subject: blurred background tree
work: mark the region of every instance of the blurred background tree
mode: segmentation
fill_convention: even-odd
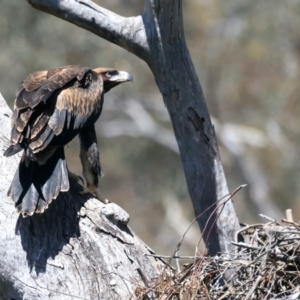
[[[276,1],[272,0],[258,0],[243,2],[232,0],[225,1],[190,0],[184,2],[184,22],[187,41],[217,132],[221,154],[230,189],[234,189],[241,184],[248,183],[248,187],[234,198],[235,207],[241,222],[253,222],[258,219],[258,212],[278,219],[286,208],[292,208],[296,220],[300,218],[299,194],[300,165],[298,161],[300,138],[299,122],[300,107],[298,103],[299,79],[300,36],[297,30],[299,21],[300,0]],[[115,67],[130,72],[134,78],[134,84],[118,87],[107,95],[103,113],[97,124],[101,160],[104,166],[106,175],[101,181],[101,190],[106,197],[121,206],[131,214],[131,226],[142,239],[159,253],[170,254],[194,217],[191,203],[187,190],[176,143],[167,113],[152,74],[145,63],[118,47],[84,30],[51,16],[32,9],[26,1],[0,0],[0,91],[12,108],[14,97],[14,92],[20,81],[30,72],[71,64],[79,64],[92,67],[102,66]],[[96,3],[124,16],[136,15],[142,12],[144,1],[130,0],[95,0]],[[66,150],[70,170],[81,173],[78,155],[78,144],[76,138]],[[199,238],[197,224],[190,231],[182,248],[181,254],[192,254]]]

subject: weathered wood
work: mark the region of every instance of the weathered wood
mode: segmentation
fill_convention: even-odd
[[[24,218],[14,212],[14,206],[11,200],[6,197],[7,190],[17,167],[19,159],[17,155],[7,159],[0,154],[1,173],[0,178],[0,299],[32,300],[33,299],[132,299],[136,288],[140,286],[145,286],[145,280],[150,281],[157,276],[159,266],[162,266],[162,262],[144,254],[153,253],[134,233],[127,225],[130,216],[116,204],[110,204],[106,205],[88,195],[84,196],[78,194],[79,187],[75,182],[71,186],[71,190],[67,193],[61,193],[43,214],[36,214],[31,217]],[[0,144],[3,151],[9,143],[11,111],[0,94]]]
[[[145,7],[144,18],[145,28],[152,27],[152,32],[147,34],[151,56],[144,56],[153,73],[171,118],[183,165],[187,184],[196,216],[202,215],[198,220],[206,245],[211,255],[216,255],[219,251],[228,252],[233,248],[230,242],[234,237],[235,232],[240,227],[231,201],[218,207],[218,200],[224,199],[229,193],[220,157],[215,134],[200,83],[187,48],[183,29],[182,10],[182,2],[169,0],[148,0]],[[151,23],[151,19],[156,21]]]
[[[145,0],[145,7],[141,16],[126,18],[115,14],[97,5],[90,0],[27,0],[33,7],[56,16],[90,31],[101,37],[130,51],[145,61],[149,66],[153,73],[171,118],[172,123],[180,152],[188,188],[196,216],[202,215],[197,219],[211,256],[221,251],[229,251],[234,248],[229,241],[234,240],[234,232],[240,228],[232,203],[228,201],[225,206],[217,207],[219,200],[229,193],[212,124],[200,83],[195,70],[186,45],[183,27],[181,0]],[[212,211],[217,208],[212,217]]]

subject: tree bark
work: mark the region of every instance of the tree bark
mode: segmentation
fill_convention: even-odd
[[[66,193],[61,193],[43,214],[36,214],[31,217],[24,218],[14,212],[14,206],[11,200],[6,197],[7,190],[19,162],[19,155],[7,159],[1,155],[0,160],[1,167],[0,194],[0,300],[65,299],[134,299],[135,290],[139,287],[145,287],[158,275],[164,264],[159,260],[147,255],[153,253],[134,233],[127,225],[130,216],[117,205],[113,203],[106,205],[88,195],[84,196],[78,194],[79,186],[72,182],[70,191]],[[9,144],[11,111],[0,94],[0,139],[1,149],[6,149]]]
[[[215,255],[220,251],[227,252],[233,249],[230,241],[234,239],[234,232],[240,228],[232,203],[228,201],[221,206],[219,201],[229,194],[215,135],[201,86],[187,48],[183,29],[182,10],[182,0],[145,0],[145,6],[142,15],[128,18],[117,15],[97,5],[90,0],[27,0],[33,7],[56,16],[88,30],[105,39],[130,51],[146,62],[154,74],[156,81],[170,115],[180,152],[188,188],[194,208],[195,215],[199,216],[198,221],[205,242],[210,254]]]

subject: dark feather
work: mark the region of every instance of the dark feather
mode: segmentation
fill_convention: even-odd
[[[28,102],[25,102],[24,99],[24,93],[26,93],[26,92],[23,88],[17,97],[15,101],[15,108],[18,110],[20,110],[28,107]]]
[[[48,71],[38,71],[31,74],[24,80],[23,85],[26,90],[30,92],[35,90],[39,88],[45,82]]]
[[[39,104],[42,102],[45,102],[51,97],[54,92],[54,90],[50,90],[43,86],[44,87],[39,88],[38,90],[33,92],[30,96],[31,96],[31,100],[29,104],[29,107],[33,109],[34,108]]]
[[[25,107],[31,107],[32,99],[33,95],[37,92],[35,91],[31,92],[27,91],[26,90],[25,88],[20,94],[18,98],[17,99],[21,97],[22,97],[24,104],[25,102],[27,106]]]
[[[55,135],[53,131],[51,130],[50,130],[48,135],[45,135],[45,138],[43,144],[39,147],[35,149],[33,149],[34,153],[37,153],[45,149],[50,145],[52,145],[53,139],[55,139],[56,136]],[[61,143],[57,146],[61,146],[64,144],[62,143]],[[31,149],[31,145],[30,143],[30,147]]]
[[[15,122],[15,126],[18,132],[21,132],[19,133],[23,132],[23,131],[27,124],[27,122],[24,122],[21,118],[17,118]]]
[[[50,119],[48,123],[48,125],[54,132],[56,136],[60,135],[62,132],[65,124],[66,116],[66,109],[61,110],[55,109],[55,110]]]
[[[12,127],[11,136],[11,143],[14,145],[20,142],[21,133],[19,133],[15,127],[15,126]]]
[[[20,110],[19,116],[21,120],[27,123],[28,123],[29,120],[33,112],[30,108],[26,108],[28,109],[25,109],[21,111]]]
[[[8,196],[14,199],[17,210],[21,212],[24,215],[32,215],[35,211],[42,212],[58,195],[59,191],[67,191],[69,188],[68,174],[63,147],[57,149],[44,165],[40,165],[36,162],[30,160],[23,154],[20,164],[8,192]]]
[[[91,69],[88,68],[79,66],[67,68],[64,68],[56,73],[49,77],[47,83],[46,81],[45,88],[46,88],[50,91],[56,90],[57,89],[63,87],[73,79],[75,79],[78,75],[83,74],[84,74]]]
[[[45,145],[45,141],[47,140],[49,136],[52,136],[53,132],[49,126],[45,126],[36,137],[31,140],[30,141],[30,147],[33,151],[37,149],[37,148],[41,148],[44,144],[46,147],[49,143],[46,145]]]
[[[38,121],[33,127],[32,125],[31,132],[31,139],[34,139],[44,128],[46,126],[49,119],[49,116],[43,115],[38,119]]]
[[[4,156],[9,157],[14,155],[24,149],[23,148],[20,144],[15,144],[17,145],[13,145],[9,146],[3,154]]]

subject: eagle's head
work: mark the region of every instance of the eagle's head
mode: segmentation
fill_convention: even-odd
[[[128,73],[124,71],[120,71],[115,69],[109,68],[97,68],[92,70],[97,73],[102,77],[104,89],[105,94],[107,92],[114,87],[124,82],[131,82],[133,81],[133,77]]]

